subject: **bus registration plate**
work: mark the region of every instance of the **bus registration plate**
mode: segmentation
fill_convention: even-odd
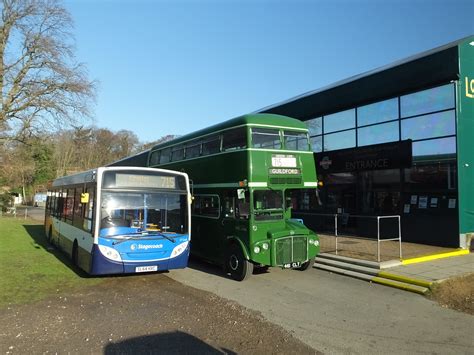
[[[152,266],[143,266],[137,267],[135,268],[135,272],[149,272],[156,271],[158,270],[158,266],[156,265]]]
[[[288,263],[283,265],[284,270],[285,269],[296,268],[301,266],[301,262],[291,262],[293,263]]]

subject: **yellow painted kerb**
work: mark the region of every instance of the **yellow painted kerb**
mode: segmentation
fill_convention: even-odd
[[[456,256],[464,255],[469,254],[469,250],[465,249],[462,249],[451,252],[442,253],[430,255],[414,258],[409,259],[405,259],[401,261],[402,265],[407,265],[411,264],[424,262],[438,259]]]
[[[427,288],[421,288],[415,285],[401,283],[394,280],[391,280],[378,277],[374,277],[371,281],[377,283],[409,291],[421,294],[425,294],[428,290]]]
[[[385,271],[378,272],[378,276],[387,279],[389,279],[405,283],[416,285],[427,288],[431,288],[432,282],[427,280],[417,279],[401,275],[389,273]]]

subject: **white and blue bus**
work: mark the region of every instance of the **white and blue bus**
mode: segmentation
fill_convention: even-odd
[[[45,229],[48,240],[69,255],[75,265],[92,275],[145,272],[149,272],[187,267],[190,244],[190,212],[191,196],[187,174],[168,170],[147,168],[125,167],[101,167],[96,169],[54,180],[47,194],[45,221]]]

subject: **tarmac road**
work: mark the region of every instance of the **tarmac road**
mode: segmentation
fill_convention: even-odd
[[[192,259],[189,269],[172,271],[168,276],[186,285],[212,292],[224,298],[233,300],[250,309],[258,311],[269,321],[279,325],[310,346],[326,354],[358,354],[377,353],[408,354],[419,353],[442,354],[472,354],[474,343],[472,335],[474,327],[474,316],[443,308],[420,295],[314,269],[304,272],[292,270],[271,269],[268,273],[252,276],[248,281],[236,282],[222,276],[219,268]]]
[[[349,354],[386,353],[407,354],[420,353],[443,354],[471,354],[474,347],[474,340],[472,334],[474,327],[474,317],[469,315],[441,307],[436,303],[419,295],[396,289],[314,269],[304,272],[273,268],[267,273],[252,276],[248,281],[236,282],[223,276],[220,268],[192,259],[189,268],[182,270],[174,270],[167,275],[175,280],[198,289],[212,292],[219,296],[236,302],[250,309],[260,312],[265,319],[286,329],[299,339],[313,348],[328,354]],[[28,207],[28,215],[39,221],[44,221],[44,209]],[[17,211],[17,217],[23,216],[25,212]]]

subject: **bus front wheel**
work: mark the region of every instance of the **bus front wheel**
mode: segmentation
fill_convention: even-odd
[[[313,258],[303,263],[297,270],[303,271],[307,270],[312,269],[315,262],[315,258]]]
[[[245,258],[242,250],[239,245],[234,244],[230,244],[226,259],[226,269],[230,274],[231,278],[237,281],[242,281],[246,279],[252,275],[253,271],[253,264]]]

